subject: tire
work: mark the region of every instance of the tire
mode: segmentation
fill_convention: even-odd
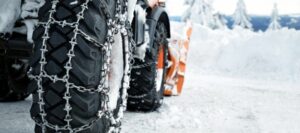
[[[103,66],[105,61],[104,57],[105,53],[91,42],[87,40],[82,36],[78,34],[77,39],[77,44],[74,49],[75,56],[72,59],[69,82],[73,83],[78,86],[82,86],[86,88],[97,88],[101,79],[101,75]],[[111,124],[108,118],[104,117],[98,118],[97,114],[103,104],[102,102],[104,98],[102,94],[98,93],[80,92],[76,88],[71,88],[70,91],[71,96],[70,103],[72,109],[70,113],[72,120],[70,123],[72,129],[77,128],[90,123],[92,121],[96,120],[95,123],[86,129],[77,133],[106,133],[111,126],[116,126]],[[73,36],[73,29],[69,26],[62,27],[55,24],[52,24],[48,33],[50,38],[47,41],[47,46],[46,59],[47,63],[43,69],[50,75],[56,75],[60,77],[64,76],[66,72],[65,66],[68,59],[67,53],[71,46],[69,41]],[[65,121],[66,111],[64,110],[66,102],[64,96],[66,89],[66,83],[61,81],[53,82],[46,78],[42,78],[43,94],[43,98],[45,103],[44,108],[46,114],[45,119],[49,124],[56,125],[61,127],[67,125],[67,122]],[[106,24],[107,20],[102,9],[100,6],[100,0],[94,0],[88,3],[88,9],[85,10],[84,15],[84,19],[80,20],[79,28],[96,40],[102,44],[106,41],[106,37],[108,29]],[[78,0],[76,4],[73,0],[64,0],[57,3],[56,12],[53,17],[59,21],[75,22],[77,18],[76,14],[80,11],[84,0]],[[31,73],[34,75],[39,75],[40,73],[41,48],[43,43],[43,37],[45,30],[44,26],[38,26],[34,32],[33,38],[35,45],[33,58],[30,64],[32,68]],[[38,123],[43,123],[39,101],[38,84],[36,80],[32,80],[28,88],[33,89],[33,103],[31,109],[31,117]],[[39,21],[46,22],[49,20],[49,12],[52,6],[51,0],[46,0],[45,5],[39,10]],[[107,7],[110,15],[114,17],[115,11],[115,1],[106,0],[102,0]],[[72,130],[67,131],[63,130],[56,131],[48,126],[45,127],[46,133],[54,133],[58,132],[63,133],[68,133]],[[113,117],[116,117],[117,113],[120,108],[122,102],[119,96],[114,111]],[[35,130],[36,133],[42,133],[42,126],[36,123]]]
[[[29,80],[26,74],[27,74],[28,66],[25,60],[20,60],[12,58],[7,58],[4,56],[0,56],[0,102],[7,102],[20,101],[26,99],[29,95],[29,94],[26,88],[27,88],[29,81]]]
[[[154,36],[154,43],[152,48],[148,48],[146,52],[145,60],[141,61],[140,59],[135,59],[134,67],[131,73],[132,78],[130,84],[130,88],[128,91],[128,104],[127,106],[128,110],[137,111],[154,111],[160,107],[162,103],[163,99],[164,86],[165,80],[166,70],[167,50],[167,31],[166,27],[162,22],[158,22]],[[162,72],[160,72],[161,78],[157,78],[158,72],[159,57],[163,59],[161,65]],[[160,54],[164,57],[159,56],[159,52],[163,52]]]

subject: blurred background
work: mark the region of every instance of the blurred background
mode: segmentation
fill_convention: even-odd
[[[233,28],[234,24],[234,15],[237,10],[241,11],[242,10],[237,8],[241,7],[245,10],[245,14],[251,18],[249,21],[252,23],[252,27],[254,31],[263,31],[267,30],[271,20],[275,6],[276,4],[277,8],[278,16],[280,16],[279,22],[283,27],[292,28],[299,30],[300,28],[300,0],[263,0],[265,1],[257,0],[245,0],[241,1],[237,0],[225,0],[227,1],[221,0],[176,0],[176,2],[172,1],[173,0],[168,0],[166,4],[170,15],[172,16],[172,20],[180,21],[185,19],[191,15],[195,16],[198,15],[203,17],[204,15],[206,20],[199,20],[200,18],[194,17],[194,20],[197,19],[197,21],[212,21],[212,17],[220,17],[221,21],[229,28]]]

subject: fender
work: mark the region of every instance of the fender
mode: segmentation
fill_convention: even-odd
[[[167,13],[164,9],[165,8],[161,7],[157,6],[158,7],[154,7],[152,10],[148,10],[147,14],[148,14],[146,22],[149,26],[150,34],[150,38],[154,38],[154,35],[156,27],[158,22],[163,22],[165,25],[167,29],[167,37],[169,38],[171,37],[170,30],[170,24],[169,17]],[[152,39],[150,39],[150,41],[149,45],[151,45],[152,45],[154,40]],[[151,47],[153,46],[149,46]]]
[[[135,34],[134,35],[134,39],[136,43],[137,46],[139,46],[143,44],[144,42],[145,31],[146,13],[144,9],[139,5],[137,5],[134,11],[134,18],[132,24],[133,30]]]

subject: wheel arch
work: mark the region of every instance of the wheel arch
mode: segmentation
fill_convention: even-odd
[[[154,36],[157,24],[159,23],[157,22],[163,22],[167,29],[167,37],[169,38],[171,37],[170,24],[169,17],[167,13],[164,9],[163,7],[156,7],[152,9],[148,9],[147,12],[148,16],[147,17],[146,23],[148,24],[150,32],[149,31],[150,35],[150,38],[154,38]],[[154,39],[150,39],[150,44],[149,42],[150,47],[152,47]]]
[[[164,23],[166,27],[168,32],[167,34],[168,36],[166,37],[170,38],[171,37],[170,24],[170,20],[168,15],[164,8],[160,7],[155,7],[155,8],[149,11],[148,9],[148,14],[151,14],[147,16],[147,19],[150,19],[154,21],[154,25],[150,25],[151,28],[155,27],[153,28],[155,28],[157,23],[159,22],[163,22]]]

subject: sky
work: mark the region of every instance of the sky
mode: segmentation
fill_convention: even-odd
[[[248,14],[266,15],[270,15],[272,11],[274,3],[277,3],[279,12],[279,14],[284,14],[282,15],[291,14],[300,14],[300,0],[244,0],[245,3],[247,8]],[[216,10],[222,12],[220,13],[229,14],[233,14],[234,10],[235,10],[236,4],[238,0],[214,0],[214,4],[213,5],[215,9]]]
[[[272,11],[275,2],[276,4],[277,2],[279,13],[280,15],[295,14],[300,14],[300,0],[244,0],[244,1],[246,5],[248,14],[261,15],[270,15]],[[219,11],[220,13],[228,15],[232,15],[233,14],[236,7],[236,4],[238,0],[213,0],[213,6],[215,10],[215,11]],[[184,0],[168,0],[167,2],[167,6],[171,11],[170,10],[170,15],[180,15],[185,8],[183,5]]]

